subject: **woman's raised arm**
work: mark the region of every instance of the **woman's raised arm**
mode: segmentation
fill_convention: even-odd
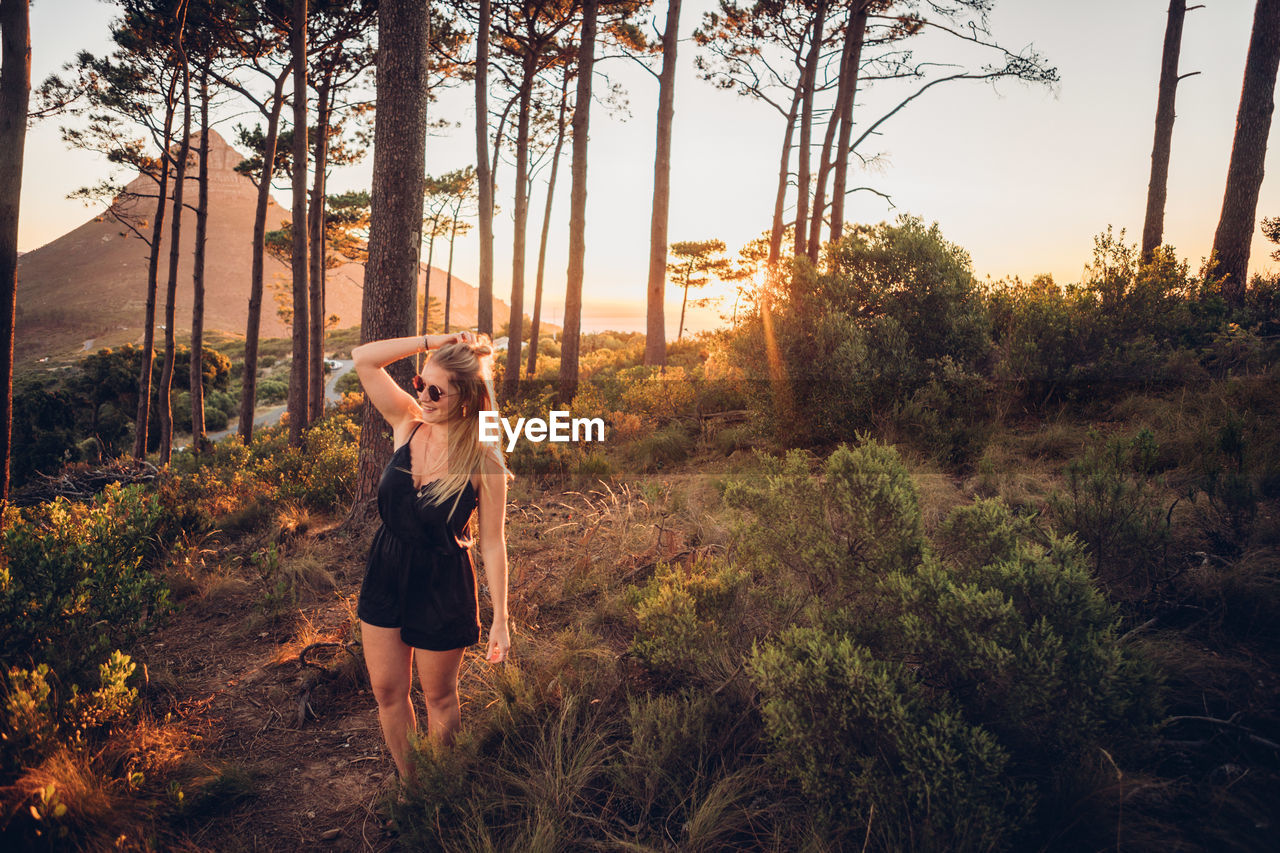
[[[415,398],[399,386],[384,369],[386,365],[403,358],[456,341],[460,338],[455,334],[442,335],[413,336],[372,341],[355,347],[352,351],[354,365],[367,398],[383,416],[394,430],[398,430],[404,421],[410,418],[417,405]]]

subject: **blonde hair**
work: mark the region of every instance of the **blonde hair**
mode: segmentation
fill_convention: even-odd
[[[482,466],[487,456],[494,458],[507,478],[513,476],[506,467],[499,444],[482,444],[479,437],[479,411],[497,409],[492,377],[493,351],[488,336],[481,334],[475,343],[455,343],[446,345],[428,354],[428,359],[448,373],[453,387],[447,398],[449,407],[447,460],[447,472],[440,478],[427,485],[425,493],[434,505],[439,505],[452,496],[454,501],[450,517],[473,473]]]

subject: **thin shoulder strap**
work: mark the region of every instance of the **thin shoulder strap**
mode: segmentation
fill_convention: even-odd
[[[419,428],[424,424],[420,420],[415,426],[406,440],[403,444],[396,447],[397,451],[409,445]]]

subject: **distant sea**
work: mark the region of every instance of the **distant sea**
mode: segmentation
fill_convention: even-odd
[[[642,332],[646,331],[646,319],[643,306],[638,305],[633,311],[619,311],[616,303],[604,306],[604,310],[593,311],[589,303],[583,306],[582,331],[588,333],[609,331]],[[714,309],[689,309],[684,331],[686,335],[726,325]],[[668,341],[673,341],[677,337],[679,318],[679,308],[668,305],[665,310],[665,322]],[[556,325],[563,326],[562,305],[546,320]]]

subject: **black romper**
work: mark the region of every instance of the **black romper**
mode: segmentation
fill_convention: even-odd
[[[421,422],[402,446],[395,451],[378,484],[378,507],[382,525],[374,535],[357,607],[358,618],[377,627],[400,628],[402,640],[411,647],[440,651],[456,649],[479,642],[480,631],[476,578],[469,550],[472,543],[466,528],[477,503],[474,487],[468,479],[450,519],[453,496],[434,506],[425,492],[415,488],[412,475],[410,443]]]

